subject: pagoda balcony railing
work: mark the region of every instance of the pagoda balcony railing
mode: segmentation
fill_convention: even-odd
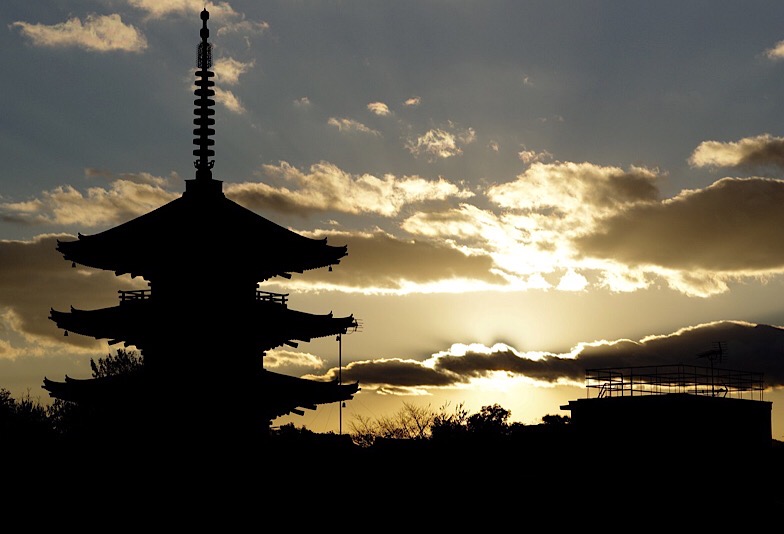
[[[256,300],[259,301],[272,302],[276,302],[282,305],[286,306],[289,294],[283,294],[264,291],[256,290]]]
[[[134,301],[139,300],[145,300],[151,298],[151,292],[150,288],[145,290],[117,290],[120,295],[120,302]]]
[[[152,289],[144,289],[142,290],[118,290],[121,304],[124,302],[143,300],[150,299],[152,295]],[[257,290],[255,292],[255,300],[260,301],[276,303],[286,306],[289,294],[274,293],[272,292]]]

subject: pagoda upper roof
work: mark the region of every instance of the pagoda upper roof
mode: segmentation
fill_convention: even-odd
[[[76,241],[58,241],[58,250],[69,261],[91,267],[153,280],[160,275],[189,273],[193,276],[209,276],[220,273],[263,281],[274,276],[290,277],[290,274],[337,264],[347,253],[347,246],[330,246],[325,239],[309,238],[279,225],[225,197],[219,187],[203,187],[221,182],[191,180],[182,196],[156,209],[120,225],[93,235],[79,235]]]

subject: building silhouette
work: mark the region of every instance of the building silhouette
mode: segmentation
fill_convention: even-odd
[[[288,305],[288,295],[263,291],[258,285],[274,277],[287,278],[311,269],[334,268],[347,253],[347,246],[331,246],[326,239],[308,238],[276,224],[224,197],[222,182],[213,178],[214,93],[208,10],[203,10],[197,58],[194,130],[195,179],[187,180],[181,197],[125,223],[93,235],[79,235],[75,241],[58,241],[57,249],[68,262],[147,280],[148,289],[120,291],[118,306],[91,310],[51,311],[50,319],[65,331],[140,349],[144,364],[136,372],[86,379],[44,380],[43,388],[54,398],[71,401],[94,415],[95,433],[113,437],[148,439],[151,433],[175,443],[205,443],[211,446],[264,436],[274,418],[327,404],[348,401],[359,390],[357,383],[319,382],[280,374],[264,369],[263,356],[271,349],[328,336],[341,336],[359,325],[353,315],[343,317],[292,310]]]
[[[710,360],[711,366],[699,366],[682,364],[592,369],[585,370],[587,398],[570,401],[560,409],[571,411],[571,428],[583,450],[601,453],[601,457],[625,458],[653,453],[658,457],[695,460],[699,456],[740,461],[768,451],[772,444],[771,415],[772,403],[763,400],[764,378],[762,373],[728,369],[715,365],[723,351],[722,345],[717,343],[717,348],[704,353]]]

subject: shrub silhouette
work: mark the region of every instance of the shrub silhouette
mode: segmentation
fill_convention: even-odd
[[[0,434],[2,441],[2,447],[7,450],[23,450],[54,440],[55,433],[48,418],[46,407],[36,400],[32,398],[29,392],[19,400],[15,400],[11,395],[10,391],[4,388],[0,388]]]

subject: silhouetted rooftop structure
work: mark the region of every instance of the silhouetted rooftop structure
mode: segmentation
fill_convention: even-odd
[[[75,241],[58,241],[58,249],[69,262],[146,280],[150,288],[119,292],[118,306],[91,310],[51,311],[50,319],[66,331],[139,348],[143,357],[142,371],[126,375],[57,381],[45,378],[43,386],[51,396],[95,408],[118,409],[117,413],[136,419],[136,432],[148,426],[169,435],[219,435],[219,439],[245,438],[266,431],[273,419],[291,413],[302,414],[304,409],[316,409],[318,405],[349,400],[359,390],[358,384],[313,381],[274,373],[263,368],[265,351],[284,345],[294,346],[315,338],[345,334],[359,325],[353,315],[342,317],[291,310],[288,295],[259,290],[259,283],[274,277],[291,278],[292,274],[337,265],[347,254],[347,246],[330,246],[325,239],[308,238],[278,225],[224,197],[222,182],[213,179],[214,77],[208,26],[209,12],[201,11],[202,25],[198,50],[194,130],[195,179],[186,181],[186,189],[182,196],[144,215],[95,235],[79,235]]]
[[[587,398],[570,401],[560,409],[571,411],[571,423],[576,434],[587,448],[606,452],[632,454],[654,452],[671,455],[692,455],[697,451],[721,454],[744,454],[769,448],[772,442],[771,423],[772,402],[763,401],[764,377],[762,373],[721,368],[675,364],[667,365],[589,369],[585,373]]]

